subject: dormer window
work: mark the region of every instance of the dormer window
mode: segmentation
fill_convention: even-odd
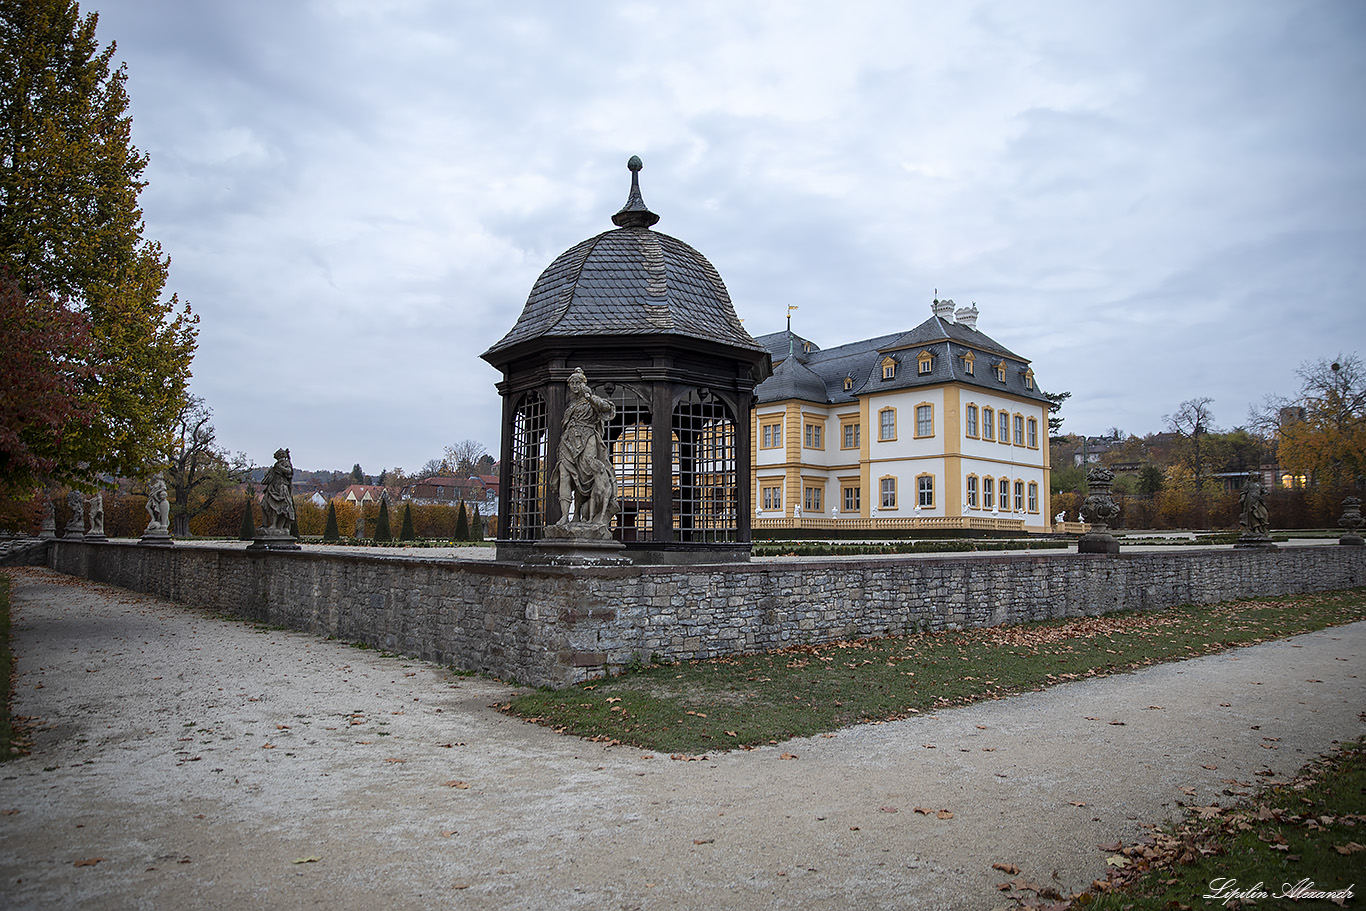
[[[974,375],[974,369],[975,355],[970,351],[969,351],[963,355],[964,370],[967,375]]]
[[[1000,361],[995,364],[994,367],[998,382],[1005,383],[1006,379],[1006,366],[1004,361]]]
[[[1032,369],[1027,369],[1024,374],[1024,384],[1027,389],[1034,389]]]
[[[854,381],[852,376],[845,376],[843,383],[843,388],[846,393],[852,390]]]
[[[896,372],[896,360],[890,356],[886,356],[881,362],[882,374],[883,381],[895,378]]]
[[[930,374],[933,369],[933,354],[927,350],[921,352],[918,357],[918,375],[924,376]]]
[[[811,345],[810,341],[803,341],[803,351],[805,354],[809,354],[811,350]]]

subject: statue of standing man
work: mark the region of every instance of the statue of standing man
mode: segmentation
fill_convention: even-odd
[[[295,517],[295,510],[292,495],[292,483],[293,471],[289,450],[283,447],[274,453],[275,462],[266,472],[263,478],[264,489],[261,503],[265,535],[289,536],[291,532],[291,523]]]
[[[615,406],[609,401],[591,393],[583,369],[577,368],[568,380],[569,400],[565,409],[557,453],[558,466],[551,480],[552,492],[558,495],[562,518],[551,528],[561,529],[555,537],[578,537],[611,539],[610,523],[617,510],[617,493],[610,453],[603,439],[602,426],[615,414]]]

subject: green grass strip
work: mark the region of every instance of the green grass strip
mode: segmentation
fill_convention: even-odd
[[[1039,689],[1063,682],[1190,658],[1366,619],[1366,587],[1350,590],[1004,626],[793,647],[766,653],[650,666],[615,677],[554,691],[546,689],[521,694],[499,707],[505,711],[570,734],[602,741],[627,743],[662,752],[689,754],[756,746],[835,730],[848,725],[896,719],[922,712]]]
[[[1308,764],[1292,782],[1273,782],[1253,796],[1234,805],[1189,808],[1187,820],[1154,828],[1153,835],[1111,854],[1107,862],[1113,872],[1086,893],[1071,897],[1068,907],[1115,911],[1164,911],[1168,909],[1318,907],[1352,906],[1366,888],[1362,875],[1366,847],[1366,742],[1358,740]]]

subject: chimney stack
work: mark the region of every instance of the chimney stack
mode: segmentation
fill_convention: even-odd
[[[958,323],[969,329],[976,330],[979,311],[974,302],[970,306],[958,309],[955,314],[955,318]]]
[[[933,301],[932,306],[932,311],[935,316],[952,323],[954,316],[954,302],[950,299],[940,300],[936,297]]]

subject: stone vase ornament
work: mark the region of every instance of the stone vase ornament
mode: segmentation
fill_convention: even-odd
[[[96,492],[88,502],[89,529],[85,533],[84,537],[87,542],[104,542],[108,540],[104,528],[104,508],[102,494]]]
[[[297,550],[301,549],[290,529],[295,517],[292,489],[293,469],[288,448],[280,448],[274,454],[275,462],[266,472],[263,478],[263,491],[261,503],[263,525],[257,529],[254,542],[246,549],[254,551],[273,550]]]
[[[1278,548],[1271,540],[1268,513],[1259,474],[1252,471],[1239,495],[1240,505],[1240,536],[1234,547],[1238,549],[1258,549],[1273,550]]]
[[[151,481],[145,506],[149,518],[149,522],[139,542],[143,545],[158,546],[168,546],[173,543],[169,533],[170,504],[165,481],[159,473]]]
[[[1347,529],[1339,540],[1339,545],[1356,546],[1366,545],[1366,541],[1359,531],[1364,521],[1361,515],[1361,499],[1353,496],[1345,498],[1343,502],[1343,514],[1338,523]]]
[[[1121,509],[1112,497],[1113,472],[1106,468],[1097,466],[1088,472],[1088,495],[1082,504],[1081,511],[1084,520],[1091,524],[1091,529],[1078,539],[1078,553],[1119,554],[1119,542],[1109,531],[1108,523],[1119,515]]]

